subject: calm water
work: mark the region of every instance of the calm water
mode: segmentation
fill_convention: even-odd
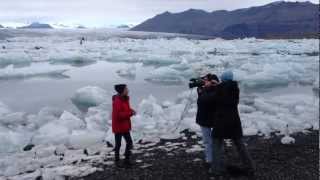
[[[0,80],[0,100],[16,111],[38,112],[43,106],[49,106],[58,107],[64,109],[70,109],[74,108],[70,100],[70,98],[77,89],[86,86],[97,86],[101,87],[109,92],[114,93],[113,85],[117,83],[127,83],[129,86],[133,106],[137,106],[140,101],[151,94],[161,100],[166,100],[175,99],[180,92],[187,90],[187,85],[167,85],[155,84],[144,81],[145,75],[154,69],[153,67],[138,66],[136,70],[136,78],[122,78],[115,72],[126,64],[122,63],[112,63],[100,61],[95,64],[83,67],[75,67],[64,74],[70,77],[61,79],[59,78],[37,77],[33,78],[16,80]],[[40,66],[47,67],[49,63],[35,63],[30,66],[30,70],[34,66]],[[61,68],[69,66],[60,65]]]
[[[26,79],[12,80],[0,80],[0,100],[16,111],[24,111],[32,113],[38,112],[42,107],[46,106],[57,107],[70,110],[75,108],[71,103],[70,98],[74,93],[78,89],[85,86],[97,86],[101,87],[109,92],[114,93],[113,89],[113,85],[117,83],[127,83],[129,86],[133,106],[137,106],[142,99],[152,94],[154,96],[160,101],[167,100],[174,100],[179,93],[188,90],[187,84],[177,85],[165,85],[150,83],[144,80],[147,74],[155,68],[146,66],[137,66],[135,78],[124,78],[119,76],[116,71],[127,64],[121,63],[113,63],[102,61],[88,66],[80,67],[74,67],[64,74],[67,76],[64,78],[58,78],[38,77]],[[265,97],[272,97],[270,96],[292,93],[312,94],[313,92],[310,86],[291,85],[288,87],[282,87],[274,88],[266,92],[258,91],[242,92],[242,94],[252,94]],[[43,63],[35,63],[31,64],[30,69],[35,66],[43,66],[44,68],[48,66],[47,62]],[[70,66],[64,65],[56,65],[63,68],[70,68]]]

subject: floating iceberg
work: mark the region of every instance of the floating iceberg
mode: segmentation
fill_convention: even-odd
[[[88,108],[99,105],[106,102],[109,104],[111,104],[111,95],[106,92],[105,90],[98,87],[90,86],[89,86],[77,90],[76,92],[71,99],[74,105],[75,105],[81,110],[87,111]]]
[[[162,67],[157,69],[156,69],[149,74],[147,78],[144,79],[146,80],[155,83],[173,84],[182,84],[185,80],[179,71],[173,69],[168,67]]]
[[[190,69],[190,66],[187,60],[184,59],[180,64],[176,64],[169,66],[172,68],[176,70],[183,71]]]
[[[88,52],[76,51],[78,50],[73,51],[63,50],[65,51],[52,52],[50,53],[48,58],[51,64],[69,64],[73,66],[84,66],[89,65],[95,63],[97,58],[99,58],[100,54],[92,53]]]
[[[125,68],[118,70],[117,73],[119,76],[131,79],[134,79],[136,76],[136,65],[133,65],[129,66]]]
[[[67,71],[67,69],[55,68],[56,67],[47,68],[41,69],[43,68],[36,66],[37,67],[15,68],[11,65],[3,69],[0,69],[0,80],[19,79],[27,78],[40,77],[60,78],[67,78],[69,77],[63,74]]]
[[[22,51],[21,53],[21,51],[3,52],[0,51],[0,68],[3,67],[5,67],[9,65],[28,65],[32,62],[32,58],[29,55]]]

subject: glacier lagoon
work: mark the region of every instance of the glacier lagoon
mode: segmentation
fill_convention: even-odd
[[[76,150],[95,146],[100,151],[109,151],[104,145],[105,140],[114,143],[110,127],[110,104],[114,83],[128,83],[133,106],[139,113],[133,120],[133,137],[135,141],[142,140],[156,142],[161,138],[176,138],[180,136],[179,131],[187,128],[199,133],[198,126],[194,123],[196,108],[196,95],[194,91],[190,94],[187,85],[189,78],[203,75],[209,72],[219,74],[227,69],[233,70],[236,78],[240,83],[241,94],[240,111],[245,135],[262,135],[267,137],[272,131],[283,135],[288,124],[290,133],[319,128],[319,44],[317,39],[285,40],[238,39],[234,40],[213,39],[203,40],[199,37],[191,37],[172,34],[143,33],[114,30],[50,30],[46,31],[28,30],[6,30],[0,32],[0,106],[0,155],[0,175],[13,177],[31,169],[36,169],[40,166],[60,166],[69,162],[56,162],[53,153],[58,150],[80,156]],[[33,151],[44,154],[41,163],[30,158]],[[36,146],[30,153],[22,150],[28,143]],[[27,168],[23,165],[33,161],[34,165]],[[86,38],[85,44],[80,45],[81,36]],[[190,101],[191,105],[187,112],[183,109]],[[182,113],[184,113],[184,120],[179,122]],[[12,161],[20,158],[22,161]]]
[[[280,87],[285,89],[290,84],[298,85],[298,89],[303,89],[307,92],[318,81],[317,72],[319,72],[317,57],[319,45],[316,40],[262,40],[252,39],[225,41],[221,39],[213,40],[199,40],[194,37],[185,38],[178,35],[134,32],[115,30],[50,30],[46,31],[28,30],[7,30],[3,40],[0,40],[0,44],[3,48],[0,52],[0,97],[2,102],[20,111],[37,112],[44,106],[60,106],[68,108],[73,108],[68,99],[76,89],[88,85],[94,85],[101,86],[111,92],[113,83],[124,82],[132,86],[134,104],[138,104],[140,99],[145,95],[153,94],[163,100],[173,99],[179,92],[186,90],[188,79],[209,72],[220,74],[223,69],[233,69],[236,74],[236,78],[242,82],[244,88],[249,88],[251,92],[272,91]],[[79,43],[82,36],[87,40],[82,47]],[[161,89],[171,89],[165,92]],[[18,103],[17,99],[24,99]]]

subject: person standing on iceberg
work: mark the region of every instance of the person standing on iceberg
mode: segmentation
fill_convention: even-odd
[[[224,139],[231,139],[236,148],[245,167],[246,172],[250,175],[254,175],[254,165],[252,160],[242,139],[243,133],[241,122],[238,110],[239,98],[239,90],[238,83],[233,80],[233,71],[227,71],[222,74],[220,78],[222,82],[217,86],[216,92],[211,94],[206,97],[207,100],[214,100],[216,104],[215,119],[213,123],[212,140],[213,155],[212,164],[210,171],[214,176],[222,176],[226,170],[225,165],[223,159],[223,145]]]
[[[120,150],[122,137],[124,138],[126,142],[125,157],[124,165],[127,166],[131,166],[130,158],[131,154],[131,150],[133,147],[133,142],[130,134],[131,128],[131,117],[135,115],[136,113],[130,106],[129,98],[128,93],[129,95],[129,91],[126,84],[119,84],[114,86],[115,90],[117,93],[117,95],[114,95],[112,99],[113,100],[112,107],[112,130],[115,136],[115,162],[117,166],[119,166],[120,158]]]
[[[196,118],[196,122],[200,127],[202,133],[202,137],[205,147],[205,161],[204,165],[208,170],[212,162],[212,140],[211,136],[213,123],[214,119],[215,106],[214,101],[207,101],[206,96],[211,93],[215,93],[214,92],[216,88],[215,86],[219,81],[218,77],[215,75],[209,74],[202,78],[203,79],[205,84],[203,87],[199,87],[197,90],[198,94],[198,98],[197,103],[198,106]]]

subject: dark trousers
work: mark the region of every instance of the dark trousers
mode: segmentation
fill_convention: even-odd
[[[224,139],[220,138],[214,138],[213,136],[213,154],[212,167],[213,171],[219,172],[223,172],[227,169],[225,169],[224,154]],[[232,139],[233,144],[235,145],[238,153],[245,167],[252,170],[254,169],[254,165],[252,160],[248,152],[246,147],[243,142],[242,138],[234,138],[236,139]]]
[[[123,136],[126,142],[126,145],[125,154],[124,154],[126,159],[129,159],[131,155],[131,149],[133,148],[133,144],[132,139],[130,133],[130,132],[126,133],[116,133],[115,136],[115,159],[118,160],[120,159],[120,153],[119,155],[120,151],[122,138]]]

